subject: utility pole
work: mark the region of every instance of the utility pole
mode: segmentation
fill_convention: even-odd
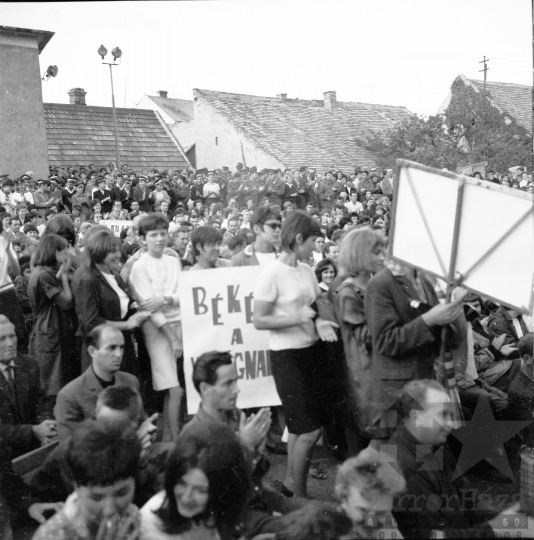
[[[479,72],[484,72],[484,92],[486,92],[486,88],[487,72],[489,69],[490,68],[486,66],[486,62],[490,61],[489,60],[488,58],[487,60],[484,54],[484,60],[478,63],[484,63],[484,68],[483,70],[479,70]]]

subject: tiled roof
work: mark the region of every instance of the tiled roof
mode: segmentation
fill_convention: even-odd
[[[44,103],[44,111],[48,150],[49,165],[62,166],[70,166],[94,164],[102,167],[115,159],[115,144],[112,108],[77,105],[56,104]],[[116,108],[121,164],[126,164],[135,170],[146,168],[168,169],[188,167],[187,163],[176,145],[167,133],[155,112],[151,110]]]
[[[260,149],[272,156],[285,166],[294,167],[305,165],[321,170],[330,168],[353,169],[355,165],[376,165],[374,156],[356,144],[353,139],[368,130],[383,131],[390,129],[396,121],[409,117],[411,113],[404,107],[336,101],[332,112],[325,109],[323,100],[306,100],[271,98],[194,89],[195,101],[203,101],[224,118],[238,131],[242,133]]]
[[[188,122],[193,120],[193,108],[194,102],[190,100],[171,98],[166,98],[158,96],[147,96],[176,122]]]
[[[486,90],[494,104],[504,113],[506,113],[530,133],[532,133],[532,86],[528,86],[508,83],[491,82],[487,80],[486,85]],[[468,79],[463,76],[459,76],[471,84],[481,92],[484,88],[484,82],[479,80]]]

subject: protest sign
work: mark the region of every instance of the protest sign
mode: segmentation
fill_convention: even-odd
[[[241,408],[272,406],[281,405],[275,386],[271,370],[268,332],[255,330],[252,322],[253,306],[253,293],[257,278],[261,270],[260,266],[249,266],[183,272],[180,277],[180,300],[184,341],[184,369],[187,392],[187,405],[189,414],[196,413],[201,398],[192,383],[193,364],[201,354],[214,350],[231,352],[239,377],[238,385],[240,390],[237,405]]]
[[[469,178],[404,160],[397,160],[397,168],[394,206],[389,248],[391,256],[446,280],[449,285],[459,284],[472,291],[524,313],[532,311],[532,292],[534,227],[532,194],[477,179]]]
[[[119,237],[122,230],[126,228],[127,229],[132,226],[132,221],[124,220],[101,220],[99,224],[106,226],[114,232],[115,236]]]
[[[483,179],[485,177],[485,170],[487,163],[486,161],[483,162],[475,163],[464,166],[457,167],[456,174],[467,175],[472,175],[476,172],[481,173]]]

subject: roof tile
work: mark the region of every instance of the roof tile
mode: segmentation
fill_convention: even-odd
[[[326,109],[322,100],[304,100],[272,98],[194,89],[195,99],[205,103],[225,119],[238,131],[242,133],[259,148],[288,167],[297,167],[305,164],[320,170],[335,167],[351,170],[355,165],[375,165],[375,158],[371,153],[358,146],[354,141],[356,136],[366,130],[387,131],[397,122],[412,115],[405,107],[337,101],[331,113]]]
[[[49,164],[59,166],[75,166],[81,163],[92,163],[103,166],[115,160],[115,141],[112,108],[44,103],[44,110],[48,147]],[[116,108],[121,162],[136,170],[148,166],[156,168],[187,168],[188,164],[160,123],[154,111],[141,109],[126,109]]]

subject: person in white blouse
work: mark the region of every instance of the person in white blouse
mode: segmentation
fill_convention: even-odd
[[[164,402],[164,441],[176,441],[182,422],[182,400],[184,393],[185,381],[183,377],[183,366],[181,320],[178,289],[181,267],[179,259],[168,255],[164,252],[169,240],[169,222],[162,214],[153,213],[139,219],[138,229],[140,241],[147,249],[132,266],[130,281],[141,308],[151,312],[151,316],[142,326],[145,342],[150,358],[154,390],[166,392]]]

